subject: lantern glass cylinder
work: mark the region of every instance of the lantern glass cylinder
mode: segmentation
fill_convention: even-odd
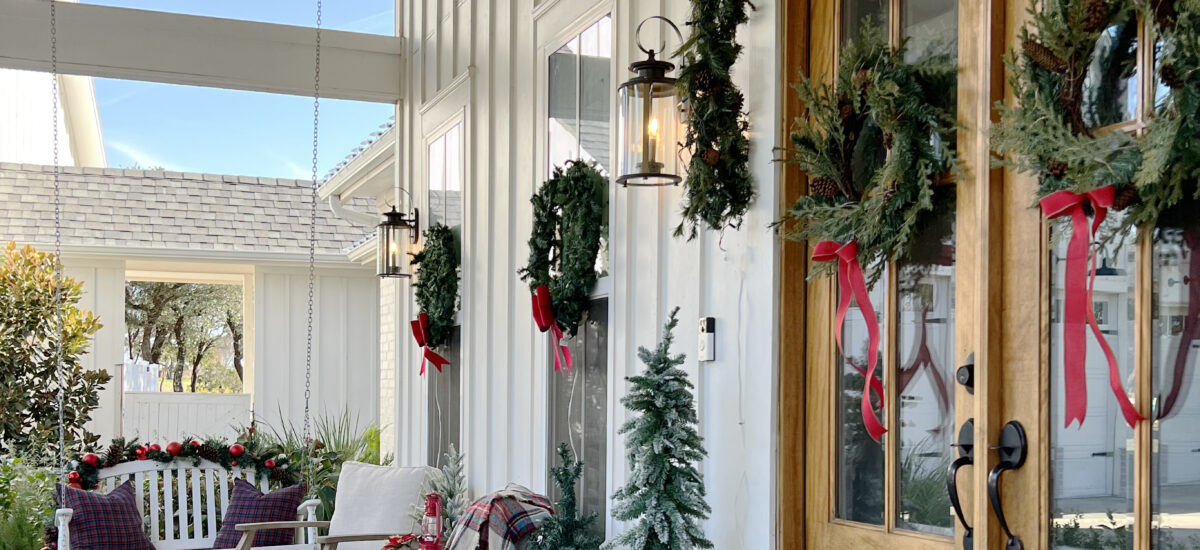
[[[678,184],[681,180],[678,167],[679,98],[675,79],[665,75],[675,67],[669,62],[655,60],[651,52],[650,59],[632,64],[630,69],[638,75],[620,86],[618,93],[619,150],[617,183],[629,186],[661,186]]]
[[[407,220],[393,209],[392,211],[384,214],[384,220],[378,227],[377,274],[381,277],[410,277],[406,268],[407,260],[406,256],[410,239],[407,234],[411,229]]]

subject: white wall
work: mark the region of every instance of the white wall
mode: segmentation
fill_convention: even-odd
[[[509,480],[546,490],[546,393],[552,369],[547,362],[545,336],[533,330],[527,289],[515,273],[526,261],[531,214],[528,199],[544,176],[538,94],[546,88],[540,68],[560,37],[579,31],[606,12],[614,14],[615,82],[624,81],[634,52],[633,29],[646,16],[663,14],[681,24],[688,19],[689,4],[683,0],[568,0],[469,2],[454,0],[422,0],[405,3],[401,28],[410,43],[408,98],[399,111],[399,182],[421,182],[425,134],[453,116],[462,116],[466,126],[467,183],[464,190],[463,293],[464,442],[469,483],[476,494],[500,488]],[[778,132],[777,33],[775,5],[757,1],[758,9],[738,35],[747,48],[734,76],[746,95],[751,118],[752,162],[760,195],[740,231],[704,235],[691,243],[673,238],[682,189],[610,189],[611,252],[609,493],[624,483],[627,473],[622,438],[615,433],[627,417],[618,400],[626,391],[625,377],[640,370],[636,347],[654,345],[669,309],[681,306],[677,351],[690,355],[686,367],[697,383],[702,430],[710,454],[703,466],[712,513],[705,530],[718,549],[759,549],[774,547],[775,456],[776,304],[777,243],[767,227],[777,214],[776,165],[771,162]],[[400,463],[419,464],[425,456],[424,389],[417,376],[418,354],[400,325],[396,333],[399,344],[396,450]],[[695,360],[695,320],[701,316],[717,317],[717,361],[699,366]],[[409,284],[400,282],[399,320],[414,315]],[[610,536],[624,527],[607,518]],[[411,189],[423,205],[421,184]]]
[[[0,69],[0,162],[6,162],[53,165],[53,107],[50,75],[42,72]],[[92,78],[73,75],[59,75],[60,108],[58,113],[59,163],[63,166],[87,166],[102,167],[107,166]]]
[[[93,414],[88,429],[105,437],[120,433],[121,419],[121,407],[125,327],[124,304],[125,260],[86,258],[63,255],[64,274],[83,283],[80,307],[97,315],[102,326],[93,338],[91,347],[83,359],[83,365],[89,370],[105,370],[114,377],[103,389],[100,396],[100,406]],[[52,251],[46,247],[40,247],[45,251]]]

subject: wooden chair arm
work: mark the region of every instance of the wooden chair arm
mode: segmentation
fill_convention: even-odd
[[[281,521],[279,522],[268,522],[246,523],[239,524],[235,526],[235,530],[244,533],[236,546],[236,550],[248,550],[252,548],[254,539],[258,531],[274,529],[299,529],[308,528],[312,529],[323,528],[328,528],[330,522],[310,521]]]
[[[378,541],[385,541],[397,534],[392,533],[390,534],[363,534],[351,535],[323,536],[317,537],[316,542],[318,546],[323,550],[336,550],[339,543],[351,542]]]

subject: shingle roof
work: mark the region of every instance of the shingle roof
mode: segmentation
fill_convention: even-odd
[[[307,257],[311,181],[144,170],[63,167],[60,173],[63,245],[249,252],[292,253]],[[0,240],[39,243],[53,241],[53,170],[50,166],[0,163]],[[318,203],[317,254],[343,254],[368,231],[334,216],[326,205]],[[374,211],[372,199],[356,199],[347,205],[361,211]]]

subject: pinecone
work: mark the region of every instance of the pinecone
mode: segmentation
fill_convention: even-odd
[[[1124,210],[1136,203],[1139,197],[1136,187],[1132,185],[1126,185],[1117,192],[1114,199],[1113,209],[1117,211]]]
[[[1053,72],[1064,72],[1068,67],[1066,62],[1052,52],[1049,48],[1042,44],[1030,39],[1027,39],[1022,42],[1022,51],[1033,61],[1039,65]]]
[[[853,84],[859,88],[860,93],[865,93],[868,86],[869,86],[871,79],[871,73],[866,69],[858,69],[853,76]]]
[[[1046,169],[1049,175],[1056,178],[1060,178],[1064,177],[1069,166],[1063,162],[1055,160],[1051,160],[1046,163]]]
[[[1108,22],[1110,9],[1107,0],[1090,0],[1087,5],[1086,10],[1086,15],[1083,22],[1082,27],[1086,32],[1095,32],[1104,28]]]
[[[838,99],[837,105],[840,119],[844,121],[850,118],[854,113],[854,109],[849,100],[843,96]]]
[[[221,453],[214,447],[206,443],[204,443],[197,448],[197,455],[206,460],[216,463],[220,463],[221,457]]]
[[[1178,89],[1183,88],[1185,84],[1181,78],[1176,68],[1172,65],[1168,64],[1169,65],[1163,65],[1160,70],[1160,75],[1163,83],[1172,89]]]
[[[710,166],[715,166],[718,162],[720,158],[720,154],[716,149],[708,148],[703,151],[702,156],[705,162]]]
[[[717,85],[717,80],[711,69],[704,68],[695,72],[692,77],[691,86],[693,92],[699,92],[712,93],[715,89]]]
[[[104,466],[107,467],[112,467],[121,463],[124,458],[124,448],[120,444],[114,443],[108,447],[105,455]]]
[[[1152,4],[1153,17],[1157,26],[1161,29],[1171,26],[1175,19],[1177,14],[1175,9],[1173,0],[1155,0]]]
[[[836,198],[840,195],[840,191],[839,187],[835,181],[829,178],[823,177],[818,177],[810,180],[810,195],[832,199]]]
[[[281,482],[288,481],[290,477],[289,471],[281,468],[276,468],[271,470],[269,476],[271,480],[277,482]]]

